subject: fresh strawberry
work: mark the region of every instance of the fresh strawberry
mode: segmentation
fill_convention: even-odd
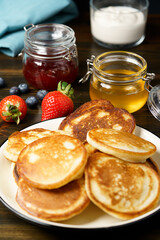
[[[65,82],[59,82],[58,85],[57,91],[53,91],[48,93],[44,98],[42,102],[42,115],[41,119],[42,121],[50,119],[57,118],[69,115],[72,111],[73,113],[74,105],[72,99],[74,91],[70,84],[68,84]]]
[[[18,124],[20,123],[20,119],[21,120],[26,116],[27,110],[27,106],[24,100],[20,97],[16,95],[11,95],[4,98],[0,101],[0,115],[4,121],[9,122],[16,122]]]

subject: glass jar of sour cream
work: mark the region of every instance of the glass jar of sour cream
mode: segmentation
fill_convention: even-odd
[[[135,46],[139,44],[144,40],[145,36],[145,29],[147,18],[148,8],[148,4],[149,6],[148,0],[90,0],[90,12],[91,32],[94,40],[99,44],[106,47],[114,49],[127,47],[127,48]]]
[[[73,30],[69,27],[65,25],[61,24],[43,24],[35,25],[31,24],[24,27],[25,31],[23,55],[23,73],[26,81],[34,87],[40,89],[53,90],[57,89],[58,81],[64,81],[68,83],[72,83],[76,80],[78,73],[78,57],[76,43],[75,35]]]
[[[112,51],[103,53],[96,57],[92,56],[91,59],[87,60],[88,67],[88,71],[86,75],[81,80],[82,82],[87,80],[91,74],[89,92],[91,100],[98,99],[106,99],[110,101],[115,107],[123,108],[127,110],[131,113],[136,111],[143,107],[147,100],[149,92],[150,81],[154,78],[155,74],[151,73],[147,73],[147,63],[144,58],[134,53],[125,51]]]

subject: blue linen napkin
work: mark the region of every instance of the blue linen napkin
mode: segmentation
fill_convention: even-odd
[[[24,45],[24,32],[23,27],[28,24],[51,23],[65,23],[70,20],[78,16],[78,10],[75,4],[72,0],[0,0],[0,52],[13,57],[20,53]]]

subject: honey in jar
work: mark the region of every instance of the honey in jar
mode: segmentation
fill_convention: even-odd
[[[147,100],[148,96],[148,77],[146,80],[147,72],[147,64],[144,58],[134,53],[123,51],[110,51],[112,52],[107,52],[100,55],[94,59],[93,63],[92,72],[92,76],[90,80],[90,85],[89,92],[91,100],[98,99],[106,99],[110,101],[115,107],[123,108],[127,110],[131,113],[136,111],[143,107]]]

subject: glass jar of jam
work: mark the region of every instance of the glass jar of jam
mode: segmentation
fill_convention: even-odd
[[[147,73],[147,63],[144,58],[134,53],[125,51],[109,51],[111,52],[106,52],[96,57],[92,56],[91,59],[87,60],[88,67],[88,71],[84,78],[80,81],[84,81],[92,74],[90,81],[89,93],[91,100],[98,99],[100,98],[109,100],[115,107],[123,108],[127,110],[131,113],[136,111],[143,107],[147,100],[149,92],[149,84],[150,80],[154,78],[155,74]]]
[[[55,90],[59,81],[64,81],[68,83],[72,83],[76,80],[78,73],[78,57],[76,43],[75,35],[73,30],[69,27],[65,25],[61,24],[40,24],[38,25],[28,25],[24,27],[25,31],[23,55],[23,73],[26,81],[34,87],[38,89]]]

